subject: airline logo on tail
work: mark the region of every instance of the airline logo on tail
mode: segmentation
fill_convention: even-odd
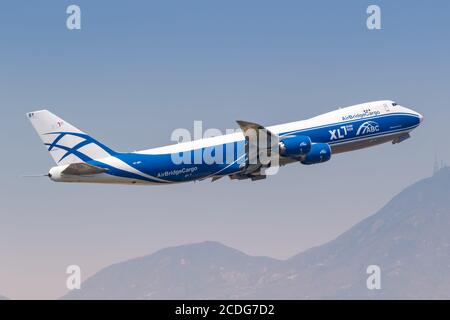
[[[115,152],[106,146],[61,118],[46,110],[41,110],[28,113],[28,117],[49,152],[54,160],[59,165],[65,165],[73,163],[84,162],[106,157],[113,155]]]
[[[108,155],[112,155],[114,152],[109,148],[88,135],[83,133],[67,132],[49,132],[44,135],[57,135],[53,142],[49,143],[43,143],[48,147],[48,151],[51,152],[55,148],[64,149],[67,152],[56,162],[59,163],[68,156],[72,154],[76,156],[80,159],[85,162],[89,161],[93,159],[84,153],[79,150],[90,144],[92,144],[106,152]],[[62,144],[57,144],[66,136],[71,136],[80,138],[81,141],[74,145],[70,147]],[[57,122],[57,124],[63,122]]]

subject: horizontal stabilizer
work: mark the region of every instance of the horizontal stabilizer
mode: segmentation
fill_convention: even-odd
[[[62,171],[61,173],[67,175],[89,175],[103,173],[107,171],[106,169],[96,166],[85,163],[71,163],[73,164],[69,164],[67,168]]]

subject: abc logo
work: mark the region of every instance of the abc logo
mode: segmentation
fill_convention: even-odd
[[[361,125],[358,129],[356,135],[361,135],[374,133],[379,131],[379,124],[376,122],[372,121],[368,121],[361,124]]]

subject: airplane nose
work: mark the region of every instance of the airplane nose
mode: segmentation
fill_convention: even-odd
[[[424,122],[423,121],[423,116],[422,115],[418,113],[420,123]]]

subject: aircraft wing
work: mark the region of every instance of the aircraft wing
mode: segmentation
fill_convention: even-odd
[[[73,175],[89,175],[103,173],[107,171],[106,169],[96,166],[85,163],[71,163],[61,172],[62,174]]]
[[[230,178],[235,179],[246,179],[250,178],[254,180],[264,179],[266,176],[260,172],[264,166],[267,167],[267,164],[262,164],[260,161],[260,154],[261,148],[267,148],[264,151],[267,156],[270,156],[270,153],[273,147],[278,145],[279,141],[278,135],[272,132],[260,124],[239,120],[237,122],[241,129],[246,139],[246,149],[247,157],[245,170],[236,174],[230,175]],[[263,144],[263,139],[267,140]]]
[[[263,126],[259,124],[240,120],[236,120],[246,138],[250,138],[254,136],[255,132],[258,139],[266,137],[268,138],[267,148],[270,148],[274,146],[278,143],[279,138],[277,134],[273,133],[269,130]],[[252,143],[255,140],[251,140]]]

